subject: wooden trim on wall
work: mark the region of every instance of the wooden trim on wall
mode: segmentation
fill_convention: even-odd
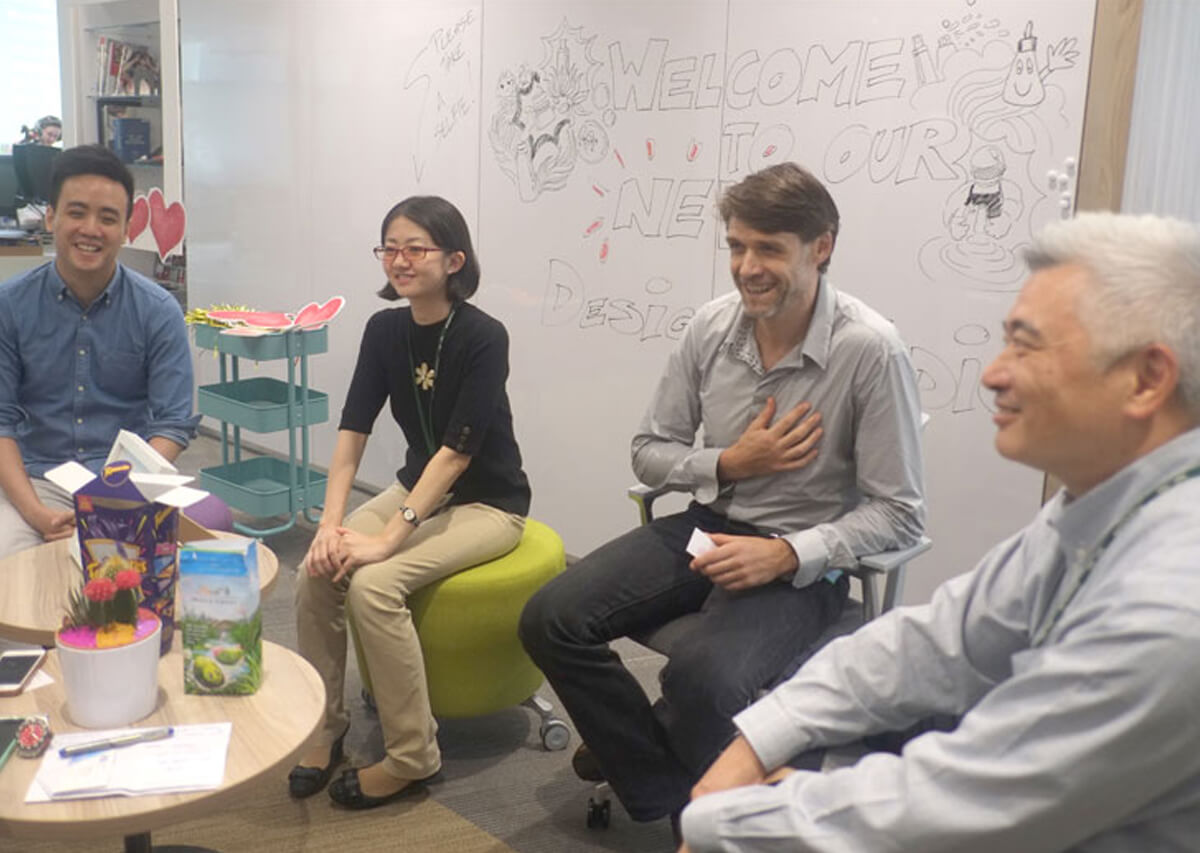
[[[1076,210],[1120,210],[1121,204],[1143,11],[1143,0],[1097,0],[1076,196]],[[1043,503],[1062,486],[1056,477],[1046,476],[1043,487]]]

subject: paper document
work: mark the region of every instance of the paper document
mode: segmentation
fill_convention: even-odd
[[[703,554],[716,548],[717,546],[709,536],[698,528],[694,528],[685,550],[694,557],[698,557]]]
[[[223,781],[232,722],[173,726],[174,734],[169,738],[63,758],[58,751],[64,747],[137,732],[142,729],[122,729],[55,734],[26,796],[25,803],[34,803],[113,796],[133,796],[210,790],[219,787]]]

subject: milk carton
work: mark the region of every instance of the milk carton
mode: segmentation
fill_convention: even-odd
[[[179,547],[179,620],[182,636],[185,694],[243,695],[254,693],[262,681],[261,613],[256,539],[224,535],[218,538],[184,542]]]

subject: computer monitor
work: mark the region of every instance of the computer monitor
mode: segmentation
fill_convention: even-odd
[[[58,148],[36,144],[17,144],[12,147],[12,153],[19,189],[19,195],[23,200],[23,204],[32,203],[42,205],[50,202],[51,186],[51,172],[54,160],[62,152]]]
[[[0,155],[0,218],[7,218],[15,220],[17,207],[16,197],[20,191],[12,155]]]

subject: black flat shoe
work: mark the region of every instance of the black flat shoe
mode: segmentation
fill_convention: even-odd
[[[408,796],[426,791],[424,784],[428,779],[409,781],[402,789],[382,797],[375,797],[364,794],[361,789],[357,768],[352,768],[344,771],[341,776],[330,785],[328,792],[333,802],[348,809],[359,810],[375,808]]]
[[[344,759],[343,744],[345,736],[345,732],[331,745],[329,763],[323,768],[302,766],[298,765],[292,768],[288,776],[289,793],[291,797],[298,799],[306,798],[322,790],[328,783],[336,766]]]

